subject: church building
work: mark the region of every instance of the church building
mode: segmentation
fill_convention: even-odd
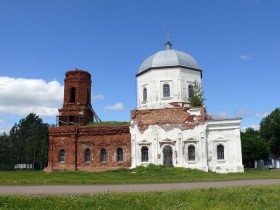
[[[134,168],[141,165],[145,166],[151,164],[190,168],[221,173],[243,172],[240,133],[240,126],[241,118],[216,119],[208,115],[204,106],[194,106],[189,99],[194,96],[195,85],[202,85],[202,71],[194,58],[186,53],[172,49],[172,44],[168,41],[165,45],[165,49],[153,54],[144,61],[136,74],[137,82],[137,109],[131,111],[131,120],[130,125],[114,126],[89,126],[88,123],[98,118],[91,105],[91,76],[88,72],[80,70],[67,71],[65,80],[64,103],[57,116],[58,126],[49,128],[49,161],[47,170],[80,170],[91,171],[108,170],[120,168]]]
[[[197,169],[205,171],[214,171],[220,173],[239,172],[243,172],[240,133],[240,118],[228,119],[216,119],[206,114],[204,106],[193,107],[189,99],[193,94],[195,83],[201,85],[202,79],[202,71],[194,58],[190,55],[184,52],[173,50],[171,42],[166,42],[165,49],[150,56],[141,65],[137,74],[137,110],[131,111],[131,124],[130,128],[131,138],[131,168],[141,165],[147,165],[151,163],[159,165],[168,165],[176,167],[183,167]]]

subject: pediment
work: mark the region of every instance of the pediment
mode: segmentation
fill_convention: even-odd
[[[162,140],[158,143],[162,145],[163,144],[175,144],[176,142],[176,140],[172,140],[168,138],[166,138]]]
[[[144,139],[136,143],[139,145],[149,145],[153,143],[147,140],[148,139]]]
[[[182,142],[187,143],[191,142],[194,143],[198,142],[198,140],[191,137],[191,138],[186,139]]]
[[[161,141],[163,142],[169,142],[174,141],[168,138],[166,138]]]
[[[92,142],[87,140],[85,141],[79,141],[79,143],[87,145],[94,145],[92,146],[96,145]]]

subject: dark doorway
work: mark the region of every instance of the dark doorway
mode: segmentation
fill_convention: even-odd
[[[173,152],[171,146],[168,145],[164,147],[163,150],[163,164],[167,166],[173,166]]]

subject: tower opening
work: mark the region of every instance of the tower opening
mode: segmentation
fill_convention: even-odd
[[[75,101],[76,95],[76,91],[75,87],[71,87],[70,90],[70,103],[74,103]]]

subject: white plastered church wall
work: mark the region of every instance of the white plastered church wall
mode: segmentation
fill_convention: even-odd
[[[199,71],[178,67],[176,68],[168,68],[163,69],[152,69],[147,72],[142,74],[137,77],[137,109],[156,109],[172,107],[170,104],[172,102],[184,102],[188,103],[188,85],[192,84],[196,81],[201,85],[201,72]],[[170,87],[170,97],[163,97],[163,85],[167,83]],[[143,91],[145,87],[147,91],[147,100],[145,101],[143,97]]]
[[[166,131],[161,126],[157,125],[150,125],[142,134],[139,130],[137,125],[129,129],[132,135],[132,168],[135,168],[136,166],[152,164],[163,165],[163,160],[164,156],[163,151],[164,147],[168,145],[172,148],[172,165],[175,167],[184,167],[208,171],[207,162],[207,154],[205,153],[206,149],[205,131],[206,125],[202,125],[198,126],[191,130],[182,130],[175,126],[172,130]],[[149,154],[148,161],[142,162],[141,155],[141,149],[143,146],[148,148]],[[188,146],[193,145],[195,148],[195,160],[188,160]]]
[[[132,158],[132,169],[137,166],[150,164],[163,165],[163,148],[167,145],[171,146],[172,150],[172,162],[174,167],[182,167],[202,170],[203,171],[213,171],[219,173],[223,173],[244,172],[244,168],[242,164],[242,157],[240,135],[239,125],[240,123],[240,119],[226,119],[228,120],[212,121],[207,122],[203,125],[196,126],[194,129],[185,130],[181,130],[175,127],[173,130],[166,131],[160,126],[156,125],[152,125],[147,129],[142,134],[136,124],[130,131],[133,137],[132,140],[132,153],[134,154]],[[142,146],[147,146],[149,153],[149,157],[147,162],[141,162],[141,150]],[[188,160],[188,147],[192,145],[195,147],[195,160]],[[217,156],[217,145],[224,145],[224,158],[219,160]]]
[[[240,125],[241,119],[223,119],[225,120],[209,121],[207,124],[207,134],[208,156],[208,161],[209,169],[216,172],[220,173],[239,172],[244,172],[244,168],[242,164],[242,156],[240,134]],[[224,145],[224,159],[218,159],[217,148],[218,145]]]

